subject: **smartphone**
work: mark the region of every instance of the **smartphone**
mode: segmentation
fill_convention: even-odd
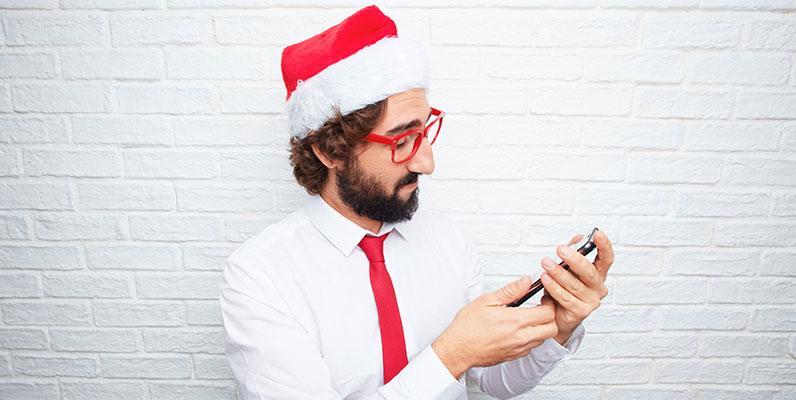
[[[591,232],[577,243],[578,247],[577,252],[585,256],[595,249],[596,247],[593,241],[593,236],[599,229],[595,227]],[[542,290],[543,286],[541,279],[537,279],[532,285],[528,293],[515,301],[506,305],[508,307],[515,307],[519,306],[529,299],[541,290]],[[569,267],[563,260],[559,265],[568,271]]]

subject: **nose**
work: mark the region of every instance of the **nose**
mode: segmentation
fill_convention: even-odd
[[[407,167],[410,171],[427,175],[432,174],[435,168],[432,147],[427,138],[423,138],[421,144],[416,153],[407,163]]]

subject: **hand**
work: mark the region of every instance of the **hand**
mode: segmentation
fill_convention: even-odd
[[[521,357],[530,353],[531,349],[538,346],[546,339],[556,335],[555,308],[552,299],[548,298],[536,307],[503,307],[527,293],[532,283],[530,276],[526,276],[494,292],[485,293],[460,310],[451,323],[432,344],[432,348],[454,377],[458,377],[468,369],[475,366],[489,366]]]
[[[542,265],[546,272],[541,277],[545,292],[542,301],[546,298],[552,297],[555,301],[555,320],[558,330],[555,340],[562,345],[571,335],[574,329],[593,311],[600,306],[601,300],[607,296],[608,291],[604,283],[608,271],[614,261],[614,255],[611,243],[602,231],[597,231],[593,237],[598,253],[593,264],[589,262],[584,256],[568,247],[562,245],[557,248],[557,254],[569,266],[570,270],[566,270],[547,256],[542,261]],[[570,245],[579,240],[580,235],[571,240]]]

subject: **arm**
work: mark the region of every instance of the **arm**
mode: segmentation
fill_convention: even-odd
[[[270,278],[259,269],[245,268],[230,261],[226,266],[220,293],[220,298],[226,342],[226,353],[242,400],[279,399],[342,399],[341,394],[335,391],[331,374],[314,340],[295,319]],[[373,399],[449,398],[464,395],[466,388],[452,377],[431,348],[428,347],[417,356],[392,380],[386,385],[374,389],[364,398]]]

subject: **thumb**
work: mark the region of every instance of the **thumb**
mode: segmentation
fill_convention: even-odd
[[[516,281],[512,282],[501,288],[493,292],[487,294],[489,304],[494,305],[504,305],[513,301],[527,293],[532,283],[531,278],[527,275]]]

